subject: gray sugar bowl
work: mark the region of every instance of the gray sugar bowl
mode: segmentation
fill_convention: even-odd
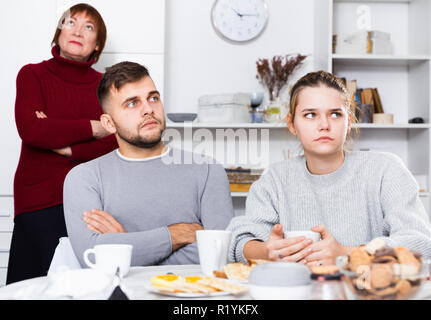
[[[278,262],[260,264],[253,268],[248,279],[249,291],[253,299],[262,300],[300,300],[309,299],[311,292],[311,273],[308,267],[298,263]]]

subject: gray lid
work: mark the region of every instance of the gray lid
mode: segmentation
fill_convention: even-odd
[[[253,268],[248,279],[249,284],[253,285],[270,286],[282,287],[297,286],[303,286],[311,283],[311,273],[308,267],[302,264],[286,262],[274,262],[270,263],[266,263],[258,265]]]

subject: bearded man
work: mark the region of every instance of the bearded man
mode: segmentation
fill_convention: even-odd
[[[202,162],[203,156],[166,146],[161,139],[165,128],[165,115],[159,92],[145,67],[136,63],[122,62],[106,69],[98,87],[98,97],[104,112],[100,119],[103,127],[109,132],[115,134],[119,148],[101,157],[74,167],[67,176],[64,185],[64,208],[67,230],[70,241],[81,266],[85,266],[83,259],[83,251],[98,244],[133,244],[132,266],[141,266],[171,264],[199,264],[199,259],[195,235],[197,230],[206,229],[225,229],[233,216],[233,209],[228,180],[223,166],[208,158]],[[175,152],[180,153],[181,157],[173,156]]]

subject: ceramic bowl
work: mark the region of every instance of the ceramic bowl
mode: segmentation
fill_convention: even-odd
[[[167,113],[167,118],[172,121],[174,122],[178,122],[193,121],[196,119],[197,115],[197,113]]]
[[[263,102],[264,94],[263,92],[250,92],[252,93],[248,93],[248,94],[250,98],[250,102],[252,107],[256,107],[260,105]]]
[[[309,299],[311,292],[312,285],[311,282],[311,271],[304,265],[296,263],[282,262],[273,262],[259,265],[253,268],[248,279],[248,285],[250,294],[253,299],[262,300],[300,300]]]

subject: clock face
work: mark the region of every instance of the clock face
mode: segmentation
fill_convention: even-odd
[[[267,8],[265,0],[216,0],[212,9],[212,20],[214,27],[218,33],[229,40],[241,42],[250,40],[257,37],[264,30],[268,17]]]

